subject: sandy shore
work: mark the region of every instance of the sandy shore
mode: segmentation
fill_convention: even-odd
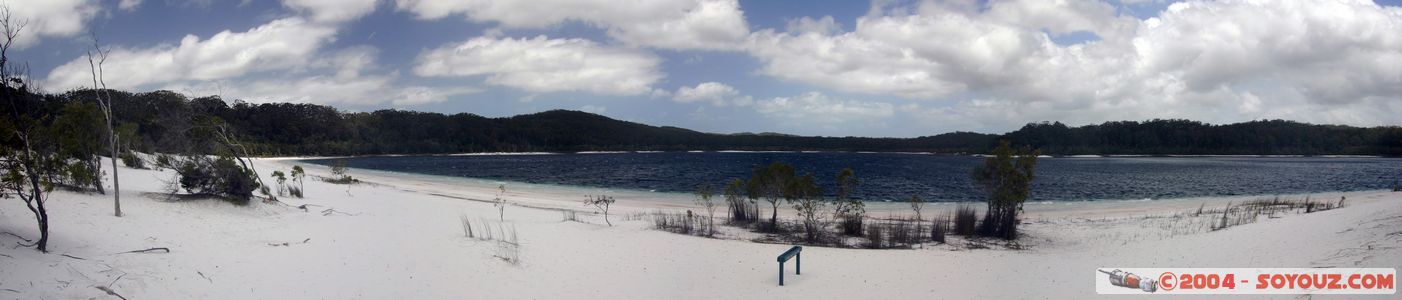
[[[806,247],[802,275],[787,277],[787,287],[778,287],[774,257],[788,246],[749,242],[741,232],[710,239],[653,230],[649,220],[626,220],[629,213],[692,208],[690,195],[521,184],[509,184],[503,225],[517,229],[519,263],[502,261],[499,243],[463,237],[462,219],[497,220],[498,210],[486,201],[495,197],[497,182],[359,170],[351,172],[367,184],[337,185],[308,180],[305,199],[283,197],[286,203],[309,206],[309,210],[264,203],[236,206],[217,200],[169,201],[157,194],[173,172],[122,169],[124,218],[111,217],[111,196],[58,192],[50,199],[53,235],[48,255],[13,245],[0,248],[0,299],[111,298],[97,287],[106,287],[130,299],[232,299],[269,298],[379,299],[738,298],[915,298],[1095,298],[1093,274],[1098,267],[1402,267],[1402,193],[1378,191],[1312,195],[1316,198],[1349,197],[1346,208],[1308,214],[1290,214],[1218,231],[1203,230],[1206,218],[1184,215],[1188,211],[1256,197],[1027,204],[1025,250],[969,249],[960,243],[923,245],[912,250],[871,250]],[[31,216],[17,199],[0,200],[0,230],[33,239],[37,234]],[[620,200],[610,228],[598,214],[580,213],[581,222],[563,221],[561,209],[590,212],[581,202],[586,194],[612,194]],[[289,159],[263,159],[256,162],[261,175],[288,169]],[[870,209],[875,217],[907,212],[904,204],[876,204]],[[170,247],[171,253],[121,253],[153,247]],[[325,167],[303,164],[313,176],[329,173]],[[18,237],[0,234],[0,244],[14,245]],[[947,209],[948,203],[927,206],[926,214]]]

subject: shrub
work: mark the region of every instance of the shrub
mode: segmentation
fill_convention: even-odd
[[[120,159],[124,165],[130,168],[141,169],[145,169],[147,168],[143,159],[134,152],[132,151],[127,151],[119,155]]]
[[[303,198],[304,196],[302,191],[304,187],[304,183],[305,173],[304,169],[298,165],[294,165],[291,170],[290,174],[291,178],[298,186],[293,187],[289,187],[289,194],[290,194],[298,198]]]
[[[1016,239],[1018,233],[1016,227],[1017,219],[1016,210],[990,210],[986,212],[985,217],[980,224],[978,231],[979,235],[991,237],[997,237],[1010,240]]]
[[[808,174],[792,181],[788,193],[793,195],[786,197],[789,198],[788,203],[792,205],[802,221],[806,241],[813,242],[818,240],[825,223],[825,212],[824,208],[825,204],[821,187],[817,185],[812,174]]]
[[[914,213],[915,220],[923,220],[922,215],[923,210],[924,200],[918,196],[911,196],[907,201],[911,208]]]
[[[286,175],[282,172],[278,170],[274,170],[271,175],[275,180],[277,184],[277,192],[278,196],[285,196],[288,190],[286,183],[287,179]]]
[[[586,200],[583,201],[585,205],[593,206],[603,213],[605,221],[611,227],[612,225],[610,220],[609,222],[609,210],[611,205],[617,201],[613,197],[604,195],[599,195],[597,196],[586,196]],[[688,211],[688,218],[692,214]]]
[[[176,170],[179,177],[180,188],[191,194],[219,196],[233,201],[239,204],[245,204],[252,196],[252,192],[260,187],[255,176],[252,171],[244,167],[232,158],[222,156],[212,160],[209,156],[195,155],[185,160]]]
[[[336,159],[331,166],[331,177],[324,179],[325,182],[337,184],[348,184],[360,182],[347,174],[348,168],[344,159]]]
[[[961,204],[956,207],[954,215],[954,228],[953,233],[957,235],[970,236],[976,234],[977,214],[976,210],[972,205],[966,204]]]
[[[834,214],[835,218],[840,219],[839,224],[842,234],[850,236],[862,236],[865,217],[865,203],[851,197],[860,181],[855,175],[853,170],[849,168],[845,168],[837,174],[836,179],[837,183]]]
[[[713,198],[715,194],[714,188],[709,183],[704,183],[699,185],[695,193],[697,197],[694,201],[707,211],[707,220],[710,224],[706,226],[710,229],[706,234],[710,236],[714,235],[714,215],[716,203],[714,202]]]
[[[175,159],[170,156],[165,154],[157,154],[156,159],[155,166],[160,169],[174,169],[178,167],[175,163]]]

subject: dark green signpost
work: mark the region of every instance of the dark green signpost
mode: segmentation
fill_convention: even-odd
[[[784,286],[784,263],[791,258],[796,258],[795,267],[795,275],[801,275],[801,256],[802,246],[794,246],[776,258],[779,264],[779,285]]]

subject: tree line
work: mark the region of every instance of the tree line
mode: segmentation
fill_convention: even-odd
[[[639,124],[578,111],[557,110],[500,118],[490,118],[468,113],[447,114],[389,109],[370,112],[344,112],[330,106],[300,103],[250,103],[239,100],[228,102],[216,96],[190,98],[172,91],[134,92],[89,89],[27,97],[42,115],[59,116],[66,114],[99,112],[98,118],[80,118],[99,123],[78,125],[103,127],[98,95],[109,97],[124,147],[146,153],[186,153],[198,147],[187,137],[194,128],[224,125],[240,138],[253,156],[314,155],[443,154],[465,152],[755,150],[898,151],[949,153],[988,153],[1003,139],[1042,150],[1047,155],[1105,154],[1360,155],[1402,156],[1402,126],[1361,127],[1311,124],[1281,120],[1265,120],[1219,125],[1187,120],[1117,121],[1074,127],[1057,122],[1032,123],[1005,134],[958,132],[912,138],[884,138],[799,136],[768,133],[712,134],[674,127]]]

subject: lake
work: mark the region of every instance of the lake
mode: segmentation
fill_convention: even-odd
[[[347,159],[347,167],[364,169],[545,184],[633,189],[663,192],[691,192],[699,183],[710,182],[720,187],[730,178],[747,178],[755,166],[778,160],[792,164],[800,174],[812,171],[830,194],[834,175],[843,168],[851,167],[861,180],[856,196],[867,201],[900,200],[916,194],[927,201],[961,201],[982,200],[983,196],[969,178],[970,169],[982,162],[982,157],[920,154],[878,153],[712,152],[662,152],[658,153],[588,153],[568,154],[356,157]],[[1030,201],[1066,201],[1156,199],[1212,196],[1289,194],[1387,189],[1402,180],[1402,158],[1308,157],[1090,157],[1084,158],[1044,157],[1039,159]],[[318,164],[330,164],[330,159],[306,161]]]

